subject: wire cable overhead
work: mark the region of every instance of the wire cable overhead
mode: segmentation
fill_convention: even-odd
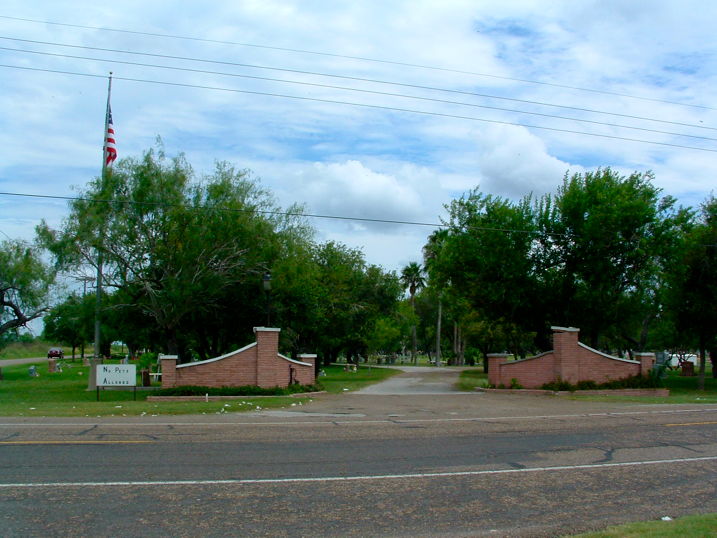
[[[717,149],[706,148],[679,144],[611,135],[529,124],[430,111],[372,104],[294,95],[202,85],[116,76],[112,79],[141,83],[238,93],[263,96],[340,105],[346,105],[388,111],[481,122],[502,125],[508,125],[571,134],[576,134],[601,138],[633,142],[700,151],[717,153]],[[104,79],[105,75],[36,68],[4,64],[0,64],[0,67],[16,69]]]
[[[507,101],[590,113],[607,115],[624,118],[676,125],[700,129],[717,130],[717,127],[708,126],[619,113],[582,107],[563,105],[532,100],[515,98],[440,87],[381,80],[377,79],[311,71],[252,64],[164,54],[160,54],[126,50],[33,40],[0,36],[0,39],[68,48],[150,57],[174,60],[213,64],[284,72],[303,75],[307,75],[393,86],[463,95]]]
[[[0,15],[4,19],[67,27],[146,36],[208,43],[246,47],[294,53],[321,56],[408,67],[441,72],[469,75],[523,83],[568,89],[579,91],[630,98],[632,99],[676,105],[709,110],[717,110],[712,107],[702,105],[659,99],[612,91],[581,87],[541,81],[503,76],[494,74],[455,69],[405,62],[360,56],[356,56],[294,48],[273,46],[253,43],[210,39],[164,33],[156,33],[114,28],[65,23],[60,22],[17,17],[5,15]]]
[[[683,133],[673,132],[621,124],[550,114],[465,102],[426,97],[343,86],[325,84],[303,81],[281,79],[251,75],[206,70],[120,60],[53,53],[0,46],[1,50],[55,57],[96,61],[118,64],[194,73],[215,75],[264,81],[307,86],[369,94],[409,99],[435,103],[455,105],[550,118],[639,131],[698,139],[716,141],[717,138]],[[708,129],[709,127],[699,126]]]

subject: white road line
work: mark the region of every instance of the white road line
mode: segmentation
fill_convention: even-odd
[[[137,422],[133,421],[113,422],[84,422],[74,423],[70,422],[58,423],[33,422],[27,423],[0,423],[0,427],[28,428],[47,427],[85,427],[92,426],[113,427],[136,426],[146,427],[169,426],[286,426],[294,425],[301,426],[308,424],[318,425],[355,424],[376,424],[456,422],[486,422],[516,420],[539,419],[587,418],[604,417],[667,415],[676,414],[717,412],[717,408],[707,408],[705,409],[679,409],[647,411],[585,413],[554,415],[536,415],[514,416],[484,417],[412,419],[403,418],[399,419],[393,418],[361,420],[347,420],[313,421],[309,420],[248,422]],[[312,413],[306,413],[306,418],[311,417]]]
[[[528,468],[518,469],[503,469],[495,470],[404,474],[327,477],[261,479],[203,480],[132,481],[98,482],[18,483],[0,484],[0,489],[52,487],[96,487],[181,486],[204,485],[236,485],[277,484],[319,482],[334,482],[439,478],[528,473],[559,471],[589,470],[607,468],[679,463],[688,463],[706,461],[717,461],[717,455],[707,457],[683,458],[615,463],[593,464]]]

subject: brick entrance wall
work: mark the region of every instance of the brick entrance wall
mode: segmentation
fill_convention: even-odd
[[[256,342],[242,348],[219,357],[203,361],[177,365],[177,356],[161,356],[162,378],[162,388],[168,388],[187,385],[217,387],[255,385],[263,388],[286,387],[293,382],[308,385],[315,383],[315,367],[316,355],[300,355],[300,361],[291,359],[278,353],[278,341],[280,329],[274,328],[256,327],[254,331],[256,335]]]
[[[501,385],[509,387],[514,380],[525,388],[538,388],[546,383],[561,380],[576,384],[580,381],[594,381],[598,383],[622,379],[637,375],[647,375],[655,362],[655,356],[651,353],[635,354],[640,360],[629,360],[604,354],[579,342],[579,329],[574,328],[552,327],[554,348],[553,350],[534,357],[511,361],[507,360],[508,354],[494,354],[487,357],[489,364],[489,383],[496,387]]]

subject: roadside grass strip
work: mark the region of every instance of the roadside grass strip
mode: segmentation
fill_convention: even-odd
[[[674,519],[666,515],[661,520],[632,523],[618,526],[612,526],[600,531],[576,535],[572,538],[641,538],[646,536],[652,538],[713,537],[717,528],[717,514],[705,514],[680,517]]]

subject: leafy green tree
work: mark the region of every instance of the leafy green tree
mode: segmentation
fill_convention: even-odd
[[[715,351],[717,346],[717,199],[713,195],[702,206],[697,221],[688,233],[682,249],[674,264],[670,275],[667,311],[672,314],[678,334],[691,340],[699,352],[700,359],[699,372],[699,389],[704,390],[705,365],[707,352],[711,352],[713,364],[713,375],[715,375]]]
[[[429,273],[432,282],[451,291],[443,297],[450,297],[449,311],[454,322],[454,351],[460,363],[472,331],[465,331],[466,322],[474,323],[476,317],[485,320],[501,320],[528,332],[532,313],[530,305],[536,304],[532,252],[534,246],[536,229],[530,198],[515,204],[505,199],[474,190],[450,203],[447,231],[435,236],[424,249],[430,256]]]
[[[428,283],[424,288],[416,293],[414,304],[415,314],[409,301],[405,301],[406,311],[406,321],[415,321],[417,325],[417,348],[426,350],[432,361],[440,361],[442,354],[440,349],[441,339],[436,333],[443,330],[442,320],[443,316],[443,309],[442,290]],[[413,323],[408,323],[406,334],[412,334],[411,327]]]
[[[44,325],[44,339],[55,341],[71,346],[73,360],[77,346],[84,349],[84,345],[91,340],[93,336],[95,307],[95,294],[87,295],[83,297],[73,293],[64,302],[52,307],[43,319]]]
[[[349,360],[358,360],[359,355],[367,355],[372,332],[378,319],[395,313],[401,291],[400,284],[395,274],[386,272],[377,266],[366,264],[362,251],[334,242],[328,242],[314,247],[312,277],[313,286],[311,292],[316,305],[314,321],[311,328],[307,327],[304,332],[311,332],[309,339],[326,364],[332,362],[343,352]]]
[[[428,284],[431,289],[435,289],[435,294],[437,301],[436,326],[435,333],[435,344],[436,366],[440,365],[442,354],[441,344],[442,340],[443,302],[443,292],[446,284],[440,279],[439,267],[437,263],[443,246],[449,230],[443,229],[438,229],[429,236],[426,244],[423,248],[424,267],[428,278]]]
[[[55,273],[42,262],[39,248],[15,240],[0,241],[0,335],[12,330],[25,326],[31,321],[42,316],[49,309],[48,291],[55,278]]]
[[[129,289],[118,289],[106,297],[101,329],[103,346],[117,340],[121,341],[127,346],[129,355],[133,357],[138,357],[143,349],[154,351],[162,350],[160,335],[156,325],[140,304],[135,303],[134,296]],[[103,353],[108,354],[110,350],[103,350]],[[94,295],[90,298],[94,300]]]
[[[270,195],[245,170],[238,170],[225,163],[219,163],[212,174],[197,181],[190,166],[182,156],[168,159],[161,150],[146,152],[141,159],[124,159],[110,174],[91,183],[87,191],[71,204],[71,212],[61,231],[56,232],[43,225],[40,232],[63,268],[80,263],[96,265],[99,252],[103,261],[106,287],[123,290],[130,304],[136,305],[152,319],[161,332],[168,352],[187,356],[189,347],[196,346],[215,352],[224,351],[257,325],[260,298],[253,290],[259,277],[280,253],[276,239],[278,228],[292,225],[292,217],[271,217],[279,212]],[[249,302],[237,305],[237,298],[248,298]],[[234,336],[226,337],[229,323]]]
[[[395,355],[401,349],[402,341],[402,328],[399,320],[397,316],[380,316],[375,321],[374,326],[370,333],[367,344],[370,353]]]
[[[401,282],[406,290],[408,289],[410,302],[412,311],[415,317],[415,298],[416,292],[425,286],[424,270],[417,262],[411,262],[401,270]],[[414,320],[411,329],[411,358],[414,365],[417,361],[417,346],[416,321]]]
[[[674,199],[660,197],[660,190],[652,184],[653,176],[650,172],[623,177],[609,168],[565,177],[556,197],[546,196],[537,204],[536,212],[541,231],[541,242],[538,257],[538,272],[543,290],[550,291],[551,302],[546,305],[552,324],[578,326],[593,347],[608,346],[607,337],[628,343],[631,334],[640,327],[644,317],[654,317],[656,311],[646,312],[641,307],[650,303],[646,296],[654,287],[660,258],[670,244],[675,222]]]

